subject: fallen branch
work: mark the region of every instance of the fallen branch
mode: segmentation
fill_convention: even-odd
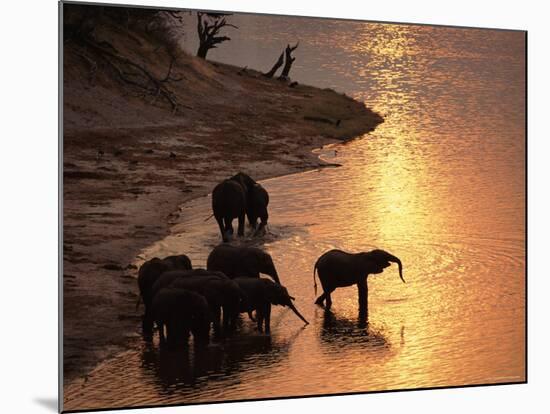
[[[167,75],[162,79],[158,79],[144,67],[117,53],[115,48],[107,42],[101,42],[101,46],[87,39],[83,39],[84,43],[91,48],[99,53],[103,58],[115,71],[123,82],[130,84],[143,90],[155,97],[153,101],[159,96],[164,97],[171,106],[173,114],[177,112],[179,104],[174,93],[167,89],[164,85],[170,81],[180,81],[180,78],[172,78],[171,73],[175,58],[171,60]],[[128,73],[121,68],[113,59],[133,69],[138,73]],[[145,83],[131,79],[132,76],[145,77],[146,81]],[[107,50],[104,46],[110,47]]]

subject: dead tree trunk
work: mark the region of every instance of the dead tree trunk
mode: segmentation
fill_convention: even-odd
[[[289,78],[289,74],[292,65],[296,58],[292,57],[292,52],[297,48],[299,43],[296,44],[296,45],[292,47],[288,44],[285,50],[285,64],[283,68],[283,70],[279,78],[281,80],[288,80]]]
[[[217,47],[216,45],[226,41],[231,40],[228,36],[217,36],[222,27],[229,27],[238,28],[237,26],[227,23],[225,17],[223,17],[225,14],[197,12],[197,27],[199,38],[199,47],[196,55],[204,60],[209,50]]]
[[[270,71],[264,74],[264,76],[268,78],[272,78],[278,69],[283,65],[284,59],[284,52],[282,52],[279,58]]]

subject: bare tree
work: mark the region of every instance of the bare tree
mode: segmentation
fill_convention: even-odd
[[[272,78],[278,69],[283,65],[284,59],[284,52],[282,52],[279,58],[270,71],[263,75],[269,78]]]
[[[228,14],[220,13],[211,13],[197,12],[197,25],[200,45],[197,52],[197,56],[206,60],[206,56],[209,50],[217,47],[217,45],[225,41],[232,40],[227,36],[219,36],[220,30],[224,27],[231,27],[237,29],[239,28],[237,26],[227,23],[225,16]]]
[[[295,46],[291,47],[290,45],[287,45],[285,52],[285,64],[283,68],[283,70],[279,78],[279,79],[284,80],[288,80],[289,78],[289,73],[292,65],[296,58],[292,56],[292,52],[298,47],[299,43],[298,41]]]

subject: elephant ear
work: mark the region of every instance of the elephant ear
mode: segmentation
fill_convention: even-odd
[[[400,279],[405,283],[405,280],[403,276],[403,266],[401,260],[397,257],[385,251],[381,250],[374,250],[366,254],[370,257],[372,265],[373,264],[372,268],[373,272],[371,273],[382,273],[383,269],[391,265],[391,263],[395,263],[398,265],[399,275]]]
[[[364,257],[368,262],[369,274],[377,274],[382,273],[384,269],[390,266],[391,264],[388,259],[388,253],[382,250],[374,250],[368,253],[364,253]]]

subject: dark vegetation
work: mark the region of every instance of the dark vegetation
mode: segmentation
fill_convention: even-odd
[[[170,105],[173,112],[177,111],[180,105],[176,96],[170,89],[170,82],[180,82],[183,78],[172,76],[172,70],[175,62],[181,52],[178,43],[179,36],[183,35],[183,19],[181,11],[162,11],[146,9],[78,5],[64,6],[64,31],[63,35],[65,44],[71,43],[76,44],[79,50],[75,52],[86,61],[90,69],[89,77],[94,78],[99,67],[105,67],[113,72],[120,81],[139,90],[145,95],[166,100]],[[126,29],[129,37],[132,30],[145,31],[156,44],[157,48],[163,48],[165,52],[170,58],[170,62],[163,76],[159,76],[140,63],[120,53],[112,43],[98,35],[98,29],[109,23],[118,25]]]

